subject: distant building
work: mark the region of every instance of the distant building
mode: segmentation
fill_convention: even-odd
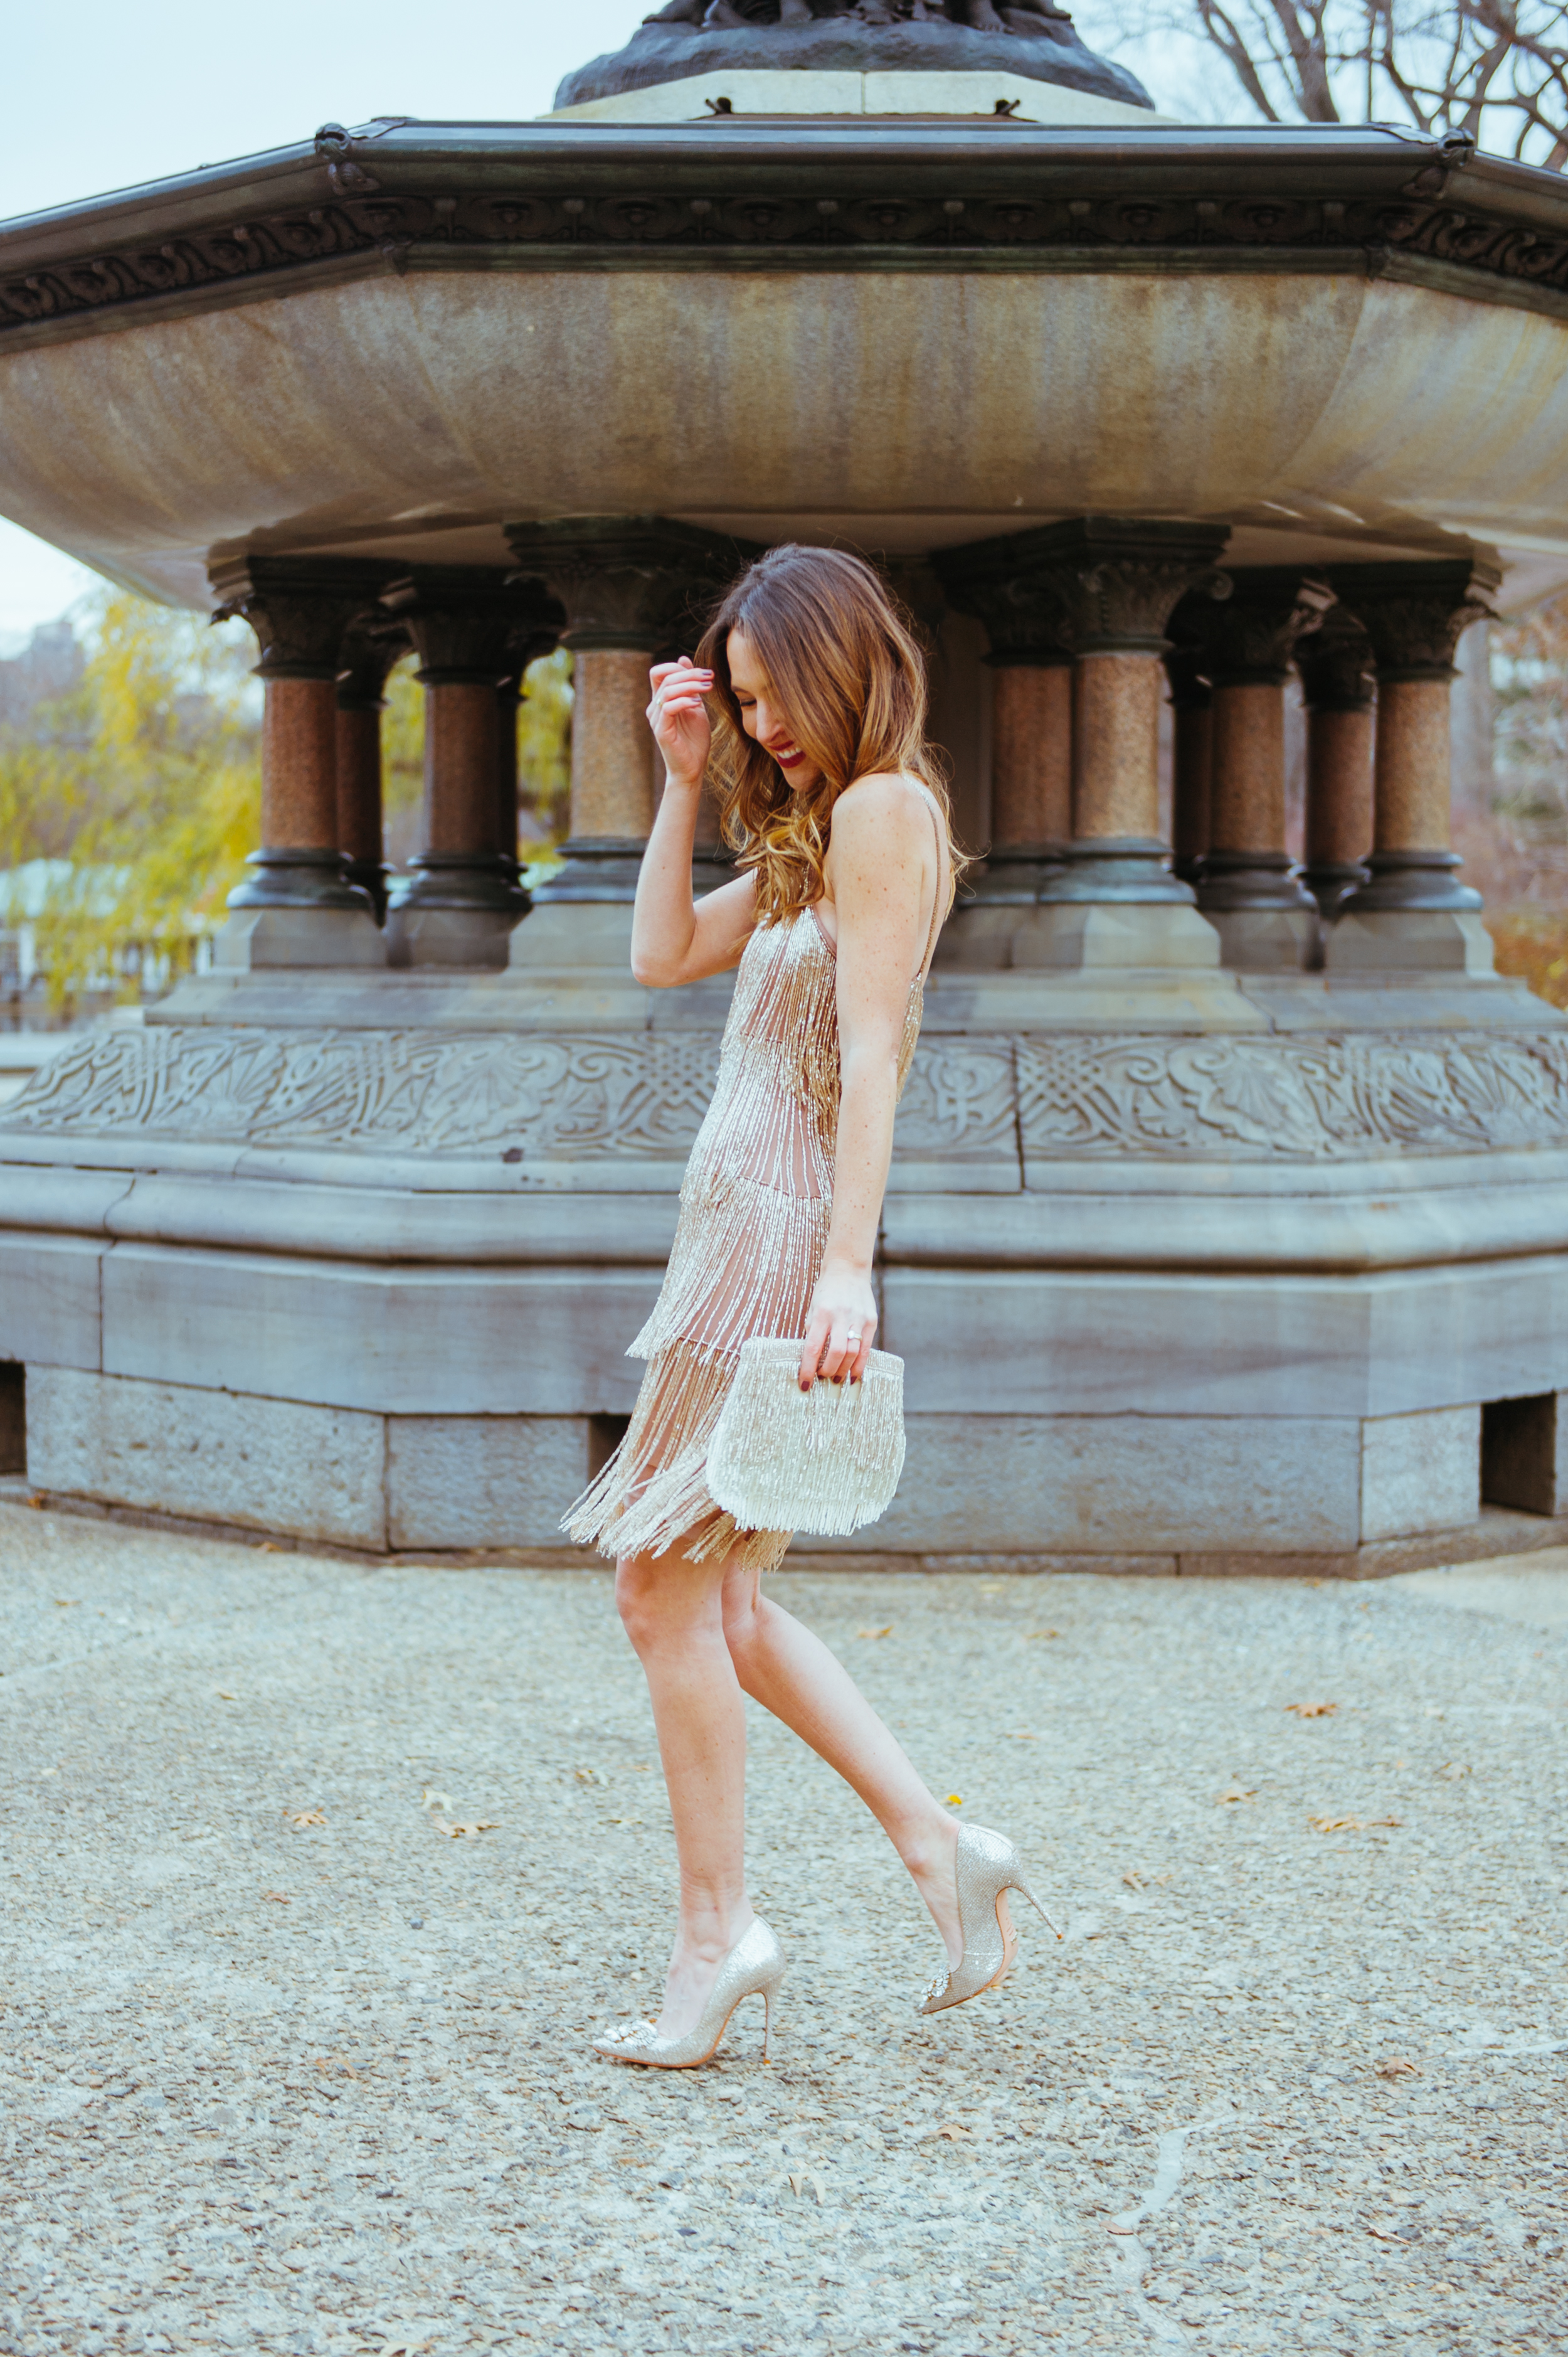
[[[63,619],[37,627],[22,652],[8,660],[0,660],[0,727],[18,728],[27,725],[38,706],[69,694],[80,683],[86,668],[83,653],[71,621]]]

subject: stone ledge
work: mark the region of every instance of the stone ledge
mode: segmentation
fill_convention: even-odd
[[[781,1570],[805,1576],[886,1574],[970,1574],[993,1577],[1086,1575],[1123,1577],[1262,1577],[1356,1582],[1548,1551],[1568,1544],[1568,1515],[1550,1518],[1486,1507],[1477,1526],[1451,1533],[1383,1542],[1336,1555],[1192,1554],[1136,1555],[845,1553],[842,1555],[791,1549]],[[229,1523],[114,1506],[76,1494],[42,1491],[23,1476],[0,1476],[0,1506],[20,1507],[208,1541],[382,1568],[492,1568],[540,1575],[611,1576],[608,1562],[586,1548],[406,1549],[378,1553]]]

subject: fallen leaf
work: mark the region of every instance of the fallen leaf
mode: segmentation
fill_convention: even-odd
[[[1033,1640],[1047,1640],[1059,1638],[1062,1632],[1058,1629],[1049,1628],[1024,1632],[1026,1639]]]
[[[337,2071],[357,2080],[360,2074],[346,2061],[340,2057],[315,2058],[313,2068],[324,2072]]]
[[[1287,1712],[1305,1719],[1322,1717],[1337,1714],[1338,1706],[1336,1703],[1319,1703],[1314,1704],[1294,1703],[1283,1706]]]
[[[30,1493],[27,1502],[31,1509],[40,1511],[45,1508],[47,1501],[44,1493]]]
[[[1136,2233],[1136,2228],[1132,2225],[1112,2223],[1108,2225],[1107,2231],[1113,2235],[1123,2236],[1131,2236]]]
[[[427,1787],[424,1792],[421,1803],[422,1808],[428,1809],[438,1806],[444,1810],[450,1812],[453,1806],[450,1797],[443,1793],[439,1793]]]
[[[575,1772],[575,1780],[590,1783],[598,1783],[606,1781],[597,1770],[592,1768],[579,1768]]]
[[[1393,1816],[1386,1816],[1370,1821],[1371,1824],[1376,1827],[1399,1828],[1402,1826],[1402,1820]]]
[[[1393,2081],[1406,2075],[1419,2075],[1419,2066],[1408,2058],[1391,2056],[1380,2060],[1376,2065],[1377,2075],[1385,2080]]]
[[[972,2130],[961,2124],[953,2123],[942,2126],[934,2132],[937,2137],[956,2141],[972,2136]]]
[[[1014,1733],[1009,1739],[1024,1741],[1036,1741],[1042,1739],[1038,1735],[1031,1733]]]
[[[1128,1870],[1123,1872],[1122,1878],[1124,1885],[1135,1890],[1144,1888],[1146,1878],[1135,1870]]]
[[[946,1796],[946,1804],[951,1806],[962,1806],[962,1796],[955,1792]]]
[[[1309,1817],[1308,1823],[1313,1828],[1326,1834],[1345,1830],[1362,1830],[1360,1821],[1352,1816],[1334,1817],[1324,1815]]]
[[[54,1601],[57,1607],[62,1609],[70,1609],[79,1604],[81,1599],[56,1598]]]
[[[285,1812],[285,1821],[296,1828],[325,1824],[327,1821],[323,1810],[316,1809]]]
[[[270,1890],[262,1894],[264,1900],[285,1905],[293,1904],[292,1898],[288,1895],[283,1894],[276,1891]]]
[[[475,1835],[488,1830],[499,1829],[497,1821],[478,1821],[449,1823],[438,1818],[434,1821],[439,1832],[452,1838]]]
[[[1256,1798],[1256,1788],[1241,1788],[1237,1784],[1233,1784],[1215,1798],[1218,1805],[1230,1805],[1251,1802]]]
[[[1436,1770],[1436,1774],[1451,1781],[1455,1781],[1470,1776],[1473,1772],[1470,1765],[1455,1760],[1451,1760],[1442,1764]]]
[[[225,1690],[215,1690],[217,1698],[231,1702],[237,1700],[237,1694]]]
[[[1372,2236],[1385,2242],[1404,2242],[1407,2238],[1400,2233],[1398,2229],[1377,2223],[1369,2223],[1367,2230]]]
[[[865,1640],[872,1640],[883,1638],[891,1633],[893,1623],[880,1628],[860,1628],[857,1631],[858,1637]]]

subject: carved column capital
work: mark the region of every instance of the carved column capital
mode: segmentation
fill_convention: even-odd
[[[1295,658],[1307,709],[1321,712],[1365,712],[1372,706],[1375,691],[1375,654],[1365,628],[1342,602],[1325,613],[1320,627],[1300,643]]]
[[[1335,603],[1335,594],[1326,578],[1295,566],[1230,568],[1232,593],[1227,601],[1212,608],[1214,619],[1206,651],[1208,679],[1212,687],[1249,684],[1284,685],[1299,641],[1316,632]]]
[[[1379,682],[1451,679],[1458,640],[1469,624],[1491,615],[1490,598],[1501,577],[1498,566],[1478,557],[1462,556],[1437,560],[1345,565],[1331,568],[1327,576],[1338,598],[1365,629],[1374,651]]]
[[[209,579],[220,602],[214,619],[243,618],[254,632],[262,656],[256,673],[263,679],[335,680],[344,638],[357,617],[375,608],[396,568],[349,560],[247,554],[209,565]]]
[[[1171,612],[1184,594],[1204,585],[1216,598],[1229,596],[1228,579],[1216,569],[1230,528],[1107,517],[1088,517],[946,550],[934,561],[955,603],[985,598],[987,628],[994,612],[1002,643],[1051,645],[1077,656],[1100,652],[1162,654]]]
[[[762,553],[748,544],[658,517],[583,517],[507,527],[507,538],[520,566],[514,581],[543,583],[565,611],[562,642],[575,651],[608,650],[659,653],[685,628],[695,630],[703,607],[717,597],[748,556]]]
[[[519,647],[537,641],[539,651],[558,641],[565,619],[564,610],[539,582],[520,581],[505,570],[466,566],[420,566],[413,568],[388,587],[381,598],[384,610],[400,623],[420,657],[420,682],[428,686],[472,683],[496,685],[507,675]]]
[[[936,552],[930,565],[953,608],[981,620],[991,642],[986,661],[994,668],[1069,665],[1072,657],[1061,639],[1062,604],[1056,580],[1019,566],[1011,540],[996,539]]]

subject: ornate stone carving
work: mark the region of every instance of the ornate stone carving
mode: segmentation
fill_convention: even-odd
[[[510,526],[506,535],[521,568],[514,580],[546,584],[564,609],[567,624],[562,641],[575,650],[609,648],[658,652],[725,587],[748,556],[762,553],[752,545],[658,517],[604,517]]]
[[[564,1035],[170,1028],[86,1035],[41,1069],[4,1114],[3,1130],[68,1136],[202,1141],[269,1148],[487,1158],[518,1168],[564,1161],[683,1161],[710,1100],[718,1051],[717,1033]],[[1015,1160],[1019,1146],[1035,1161],[1143,1157],[1325,1161],[1394,1152],[1447,1152],[1568,1144],[1568,1031],[1537,1033],[1359,1035],[1338,1039],[934,1038],[921,1044],[899,1116],[897,1152],[908,1161]]]
[[[1445,679],[1451,676],[1458,639],[1470,624],[1491,614],[1487,599],[1501,580],[1498,567],[1477,559],[1463,557],[1406,563],[1348,565],[1333,568],[1328,576],[1337,594],[1367,631],[1376,655],[1378,676],[1383,680]]]
[[[1306,705],[1315,711],[1366,711],[1372,703],[1375,686],[1373,649],[1363,627],[1341,603],[1325,614],[1320,628],[1297,647],[1296,660]]]
[[[419,653],[423,683],[499,683],[508,673],[517,649],[529,646],[544,652],[559,638],[565,614],[538,581],[523,581],[499,569],[462,566],[418,566],[389,583],[382,595],[382,605],[401,624]]]
[[[401,271],[417,250],[449,269],[493,267],[499,248],[554,264],[574,249],[792,247],[801,267],[833,265],[847,250],[893,247],[939,254],[1035,253],[1047,268],[1053,253],[1138,248],[1170,253],[1173,268],[1202,268],[1214,252],[1254,253],[1259,268],[1278,268],[1286,250],[1364,252],[1373,267],[1389,250],[1430,257],[1474,280],[1477,296],[1490,278],[1545,291],[1549,309],[1568,288],[1568,237],[1446,207],[1278,197],[1192,198],[1174,181],[1168,193],[1140,172],[1137,193],[1067,198],[988,190],[984,164],[947,165],[937,186],[930,172],[910,173],[873,199],[849,185],[835,189],[824,161],[812,157],[797,193],[770,177],[767,188],[744,187],[737,165],[714,159],[697,184],[633,190],[576,178],[570,191],[542,170],[501,192],[454,183],[447,193],[344,193],[371,177],[350,163],[324,160],[321,203],[233,221],[215,194],[213,219],[142,244],[87,244],[78,256],[5,271],[0,245],[0,339],[149,302],[199,311],[208,291],[309,268],[317,284],[337,265],[349,277],[381,264]]]
[[[1091,516],[971,544],[941,553],[935,562],[950,594],[995,621],[1004,644],[1053,645],[1081,652],[1112,650],[1159,653],[1172,608],[1185,592],[1229,597],[1230,580],[1214,567],[1229,536],[1228,527],[1177,524],[1118,517]]]
[[[1207,671],[1211,686],[1259,683],[1283,683],[1298,641],[1320,628],[1324,616],[1334,606],[1334,593],[1326,582],[1296,567],[1251,567],[1230,570],[1233,596],[1209,608],[1214,618],[1208,643]]]
[[[1016,1091],[1012,1042],[1008,1039],[958,1039],[925,1041],[918,1049],[898,1111],[895,1135],[895,1155],[914,1159],[966,1160],[992,1164],[1001,1159],[1015,1163],[1017,1152]]]
[[[220,601],[216,619],[242,616],[256,635],[262,659],[256,669],[263,678],[334,679],[338,674],[348,633],[358,618],[375,608],[381,593],[394,575],[395,567],[327,558],[281,558],[257,554],[220,561],[209,566],[209,580]]]
[[[1568,1146],[1568,1032],[1541,1035],[1420,1033],[1313,1040],[1223,1038],[1195,1040],[1065,1039],[1020,1040],[1018,1050],[1020,1125],[1026,1158],[1219,1156],[1246,1159],[1344,1159],[1394,1151],[1446,1152],[1536,1145]]]
[[[7,1110],[8,1127],[77,1135],[138,1135],[319,1150],[353,1149],[424,1156],[487,1156],[520,1164],[597,1157],[680,1158],[688,1151],[711,1096],[717,1055],[716,1034],[578,1036],[170,1028],[86,1039],[48,1063]]]

